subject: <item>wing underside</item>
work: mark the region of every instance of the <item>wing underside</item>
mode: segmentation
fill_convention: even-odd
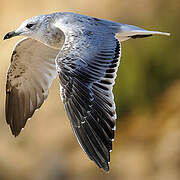
[[[25,38],[16,45],[11,58],[11,64],[8,71],[7,75],[6,94],[6,120],[10,127],[13,135],[17,136],[24,127],[26,123],[27,119],[31,117],[36,109],[37,109],[41,106],[48,95],[48,90],[57,74],[56,73],[55,58],[58,52],[57,50],[48,47],[42,44],[35,40],[29,38]]]

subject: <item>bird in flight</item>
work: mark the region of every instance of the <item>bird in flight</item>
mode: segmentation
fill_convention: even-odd
[[[17,30],[7,33],[3,39],[7,39],[21,35],[26,37],[18,42],[14,48],[11,58],[11,63],[7,74],[6,95],[6,120],[10,127],[13,135],[17,136],[25,126],[27,119],[31,118],[36,109],[40,108],[48,95],[48,91],[54,79],[58,75],[60,82],[60,94],[64,107],[69,119],[74,133],[81,147],[88,156],[93,161],[107,172],[109,171],[110,153],[112,150],[112,142],[114,139],[114,134],[116,122],[116,115],[114,99],[112,91],[120,61],[121,53],[121,42],[133,38],[141,38],[151,36],[156,34],[163,35],[171,35],[167,33],[155,31],[150,31],[131,25],[124,24],[68,12],[36,16],[24,21]]]

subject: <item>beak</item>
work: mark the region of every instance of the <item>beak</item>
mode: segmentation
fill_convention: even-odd
[[[5,35],[3,40],[9,39],[13,37],[17,36],[21,33],[18,33],[14,31],[10,32]]]

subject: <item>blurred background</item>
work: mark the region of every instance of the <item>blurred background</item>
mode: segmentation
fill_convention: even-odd
[[[119,180],[180,180],[180,35],[179,31],[180,27],[180,5],[179,0],[166,1],[162,0],[104,0],[99,1],[95,0],[33,0],[29,1],[23,0],[16,0],[10,1],[4,0],[0,0],[0,47],[1,51],[0,56],[0,121],[0,180],[92,180],[108,179]],[[73,134],[68,120],[65,114],[62,103],[59,97],[59,87],[57,78],[54,82],[50,91],[48,99],[34,115],[27,124],[24,131],[16,138],[13,137],[5,121],[5,115],[4,111],[6,75],[7,70],[10,63],[10,58],[14,45],[20,38],[14,38],[11,40],[3,41],[3,36],[8,32],[16,29],[22,21],[32,16],[62,11],[70,11],[129,24],[132,24],[152,30],[158,30],[172,33],[171,37],[158,36],[142,39],[130,40],[123,43],[121,64],[119,69],[114,91],[118,117],[116,134],[111,155],[110,173],[106,174],[102,170],[98,169],[94,163],[88,159],[78,144]]]

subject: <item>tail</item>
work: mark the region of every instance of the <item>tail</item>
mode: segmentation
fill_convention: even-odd
[[[124,24],[121,24],[117,34],[116,36],[121,42],[124,41],[125,41],[131,38],[135,39],[136,38],[142,38],[151,36],[156,34],[159,35],[163,35],[170,36],[170,33],[155,31],[151,31],[140,28],[136,26]]]

